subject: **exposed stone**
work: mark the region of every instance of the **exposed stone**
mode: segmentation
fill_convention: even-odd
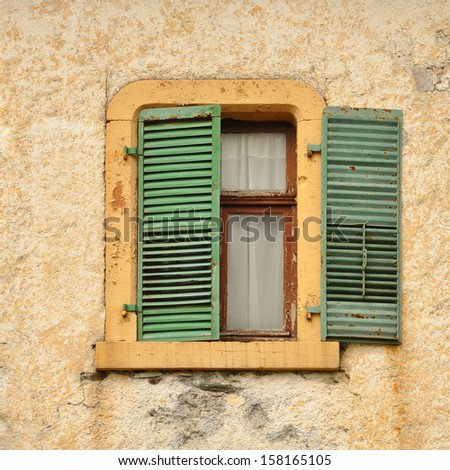
[[[205,391],[223,393],[232,393],[236,392],[237,389],[233,386],[229,384],[223,383],[225,384],[215,383],[206,383],[198,385],[200,386],[197,387]]]
[[[134,374],[134,378],[137,379],[143,379],[150,378],[161,377],[163,374],[161,372],[155,371],[150,371],[148,372],[139,372]]]
[[[285,441],[295,439],[297,439],[300,434],[299,429],[294,426],[292,424],[284,426],[280,431],[278,431],[271,433],[267,436],[269,441]]]
[[[92,382],[100,381],[104,380],[109,375],[105,372],[101,372],[97,371],[98,372],[82,372],[80,375],[80,380],[83,381],[94,381]]]
[[[244,405],[246,401],[244,397],[235,394],[231,394],[226,397],[226,399],[227,403],[232,406],[235,407],[239,407]]]
[[[269,420],[268,416],[266,412],[260,403],[251,405],[247,413],[247,417],[252,427],[256,428],[260,428],[268,425],[268,420]]]
[[[148,378],[148,382],[153,385],[155,385],[159,384],[162,380],[162,376],[158,376],[154,377]]]
[[[434,87],[433,80],[433,76],[431,72],[425,67],[417,66],[412,67],[412,71],[416,85],[417,90],[421,92],[428,92],[433,91]]]
[[[436,39],[439,45],[440,44],[442,46],[449,46],[450,44],[450,31],[448,31],[447,35],[443,30],[439,30],[436,34]]]
[[[448,78],[442,78],[436,85],[435,87],[437,91],[445,91],[449,90],[450,86],[450,79]]]

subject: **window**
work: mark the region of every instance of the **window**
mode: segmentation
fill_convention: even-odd
[[[339,367],[339,340],[351,340],[395,342],[399,340],[400,307],[399,180],[400,112],[325,108],[322,97],[306,86],[296,81],[147,81],[129,84],[113,100],[108,111],[106,146],[106,199],[107,225],[113,220],[120,228],[114,241],[106,244],[106,340],[96,344],[97,369],[199,369],[334,370]],[[147,163],[156,173],[145,173],[133,155],[143,148],[143,142],[137,142],[140,113],[166,109],[166,122],[175,108],[187,111],[186,105],[220,107],[222,112],[212,118],[216,123],[222,120],[226,162],[223,168],[222,201],[223,228],[225,237],[232,238],[244,228],[263,230],[266,222],[264,210],[269,208],[275,227],[271,258],[280,261],[279,251],[284,250],[282,266],[270,268],[283,273],[282,296],[280,292],[280,277],[263,277],[263,283],[277,283],[277,295],[267,313],[252,307],[258,315],[242,323],[241,307],[259,296],[255,295],[233,296],[234,305],[227,305],[222,318],[222,337],[233,341],[219,340],[218,304],[226,305],[230,298],[218,302],[219,275],[213,259],[219,259],[219,244],[212,245],[211,253],[200,250],[201,243],[220,231],[212,216],[219,213],[220,190],[214,171],[219,140],[212,139],[211,168],[174,168],[169,179],[158,161]],[[177,283],[150,274],[152,294],[160,296],[145,307],[171,309],[172,293],[185,294],[186,305],[209,306],[209,310],[196,313],[194,335],[186,335],[186,324],[178,328],[178,341],[163,341],[159,335],[168,331],[165,315],[182,315],[175,320],[185,322],[185,312],[150,312],[145,315],[160,315],[160,322],[145,322],[136,304],[143,303],[144,291],[139,294],[137,278],[147,271],[138,267],[146,252],[136,253],[138,224],[130,223],[140,210],[160,217],[170,205],[168,199],[164,210],[148,208],[161,206],[153,198],[180,198],[173,201],[177,209],[195,204],[194,219],[190,210],[179,211],[179,223],[189,228],[199,223],[203,236],[181,242],[195,242],[195,252],[184,246],[184,262],[166,251],[167,246],[176,246],[177,239],[163,239],[164,247],[152,245],[161,268],[171,279],[196,278],[195,290],[176,288]],[[286,122],[292,125],[297,157],[290,160],[287,142],[285,166],[280,161],[259,163],[256,181],[247,173],[226,169],[250,159],[244,154],[237,157],[234,149],[253,139],[253,146],[279,148],[284,138],[288,143],[292,132]],[[157,182],[166,181],[174,176],[190,186],[191,194],[145,194],[145,176]],[[226,245],[222,250],[222,269],[243,271],[240,259],[254,257],[247,247]],[[286,285],[296,277],[285,273],[289,262],[297,275],[295,294],[286,293]],[[290,220],[297,220],[291,255],[285,234],[291,234]],[[203,200],[202,190],[209,184],[216,188],[211,202]],[[286,325],[286,306],[290,303],[295,309],[291,329]],[[311,220],[318,235],[322,209],[322,242],[311,236]],[[159,324],[145,333],[155,337],[138,342],[146,324]],[[190,268],[206,262],[211,272],[189,272]],[[227,274],[225,282],[228,294],[239,290]],[[205,212],[212,214],[207,225],[195,218]],[[196,119],[210,119],[214,113],[196,115]],[[251,276],[241,273],[241,282],[248,282]],[[343,240],[334,238],[335,232],[348,236]],[[229,118],[240,121],[238,132]],[[204,151],[197,163],[206,163]],[[322,134],[322,148],[308,144],[320,142]],[[284,304],[281,314],[279,308],[281,296]],[[121,152],[124,146],[131,147],[127,153]],[[322,150],[322,158],[313,151]],[[276,158],[283,160],[282,151]],[[270,131],[263,126],[275,126]],[[330,214],[327,205],[334,206]],[[167,268],[174,261],[175,267]]]
[[[266,122],[221,121],[219,105],[145,109],[139,113],[138,137],[138,206],[137,289],[138,339],[142,341],[194,341],[219,339],[219,322],[222,339],[293,337],[295,324],[296,288],[295,242],[291,235],[295,226],[296,189],[295,184],[295,131],[289,124]],[[222,243],[219,245],[219,228],[222,228]],[[220,221],[218,209],[219,195],[221,202]],[[220,179],[220,166],[225,174]]]
[[[237,339],[261,337],[270,338],[295,336],[296,310],[296,243],[292,236],[296,223],[296,171],[295,130],[290,123],[243,121],[227,119],[222,121],[221,154],[221,219],[223,224],[221,250],[221,339]]]

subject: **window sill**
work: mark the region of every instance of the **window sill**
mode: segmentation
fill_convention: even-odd
[[[296,342],[276,341],[266,342],[262,341],[246,342],[214,342],[160,343],[116,341],[96,343],[96,364],[98,370],[147,370],[151,369],[168,370],[172,369],[209,370],[339,370],[339,342]]]

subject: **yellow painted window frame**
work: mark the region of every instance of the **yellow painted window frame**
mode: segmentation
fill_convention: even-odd
[[[296,128],[297,150],[297,221],[302,232],[302,222],[312,216],[320,220],[321,202],[320,156],[316,154],[311,158],[306,158],[307,144],[321,142],[321,115],[326,103],[318,93],[301,82],[290,80],[141,80],[125,86],[112,100],[107,111],[105,176],[106,184],[106,218],[115,221],[114,226],[122,229],[126,218],[135,217],[137,208],[137,166],[135,157],[124,155],[123,146],[136,147],[138,115],[142,109],[191,105],[220,104],[223,116],[246,120],[290,121]],[[136,224],[131,224],[132,229],[128,241],[123,235],[118,239],[106,243],[106,284],[105,288],[106,306],[105,340],[96,344],[96,365],[99,370],[197,369],[222,370],[336,370],[339,366],[339,342],[321,342],[319,315],[307,315],[306,306],[320,305],[320,241],[308,242],[303,235],[299,237],[297,249],[298,288],[297,303],[297,338],[293,340],[238,342],[219,341],[203,342],[137,342],[136,314],[130,312],[123,316],[122,303],[136,304]],[[313,224],[314,236],[319,234],[319,224]]]

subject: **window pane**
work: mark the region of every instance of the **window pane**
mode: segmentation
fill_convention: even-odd
[[[221,152],[222,175],[221,190],[263,190],[286,191],[286,135],[282,133],[226,133],[221,136],[222,147]]]
[[[228,221],[228,277],[227,308],[227,330],[244,330],[283,329],[283,216],[232,215]]]

